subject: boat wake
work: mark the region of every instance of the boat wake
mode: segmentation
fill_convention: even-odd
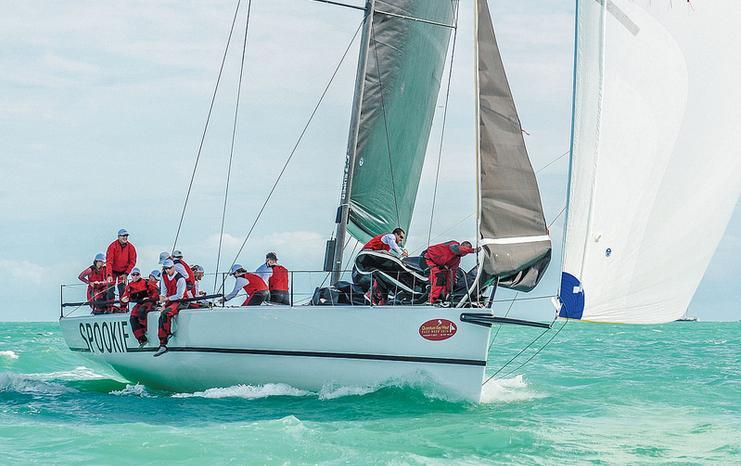
[[[119,396],[134,396],[147,398],[154,397],[147,390],[145,386],[137,383],[133,385],[127,384],[123,389],[110,391],[109,394]]]
[[[42,380],[29,374],[18,374],[10,372],[0,372],[0,392],[39,396],[39,395],[54,396],[70,393],[77,392],[77,390],[60,383]]]
[[[517,402],[535,399],[544,397],[530,390],[522,375],[518,375],[508,379],[493,379],[484,384],[482,391],[482,395],[481,402],[485,404]]]
[[[171,396],[177,398],[188,398],[197,397],[214,399],[229,398],[257,399],[275,396],[308,396],[314,393],[299,389],[286,384],[247,385],[241,384],[235,386],[219,388],[213,388],[202,391],[190,393],[177,393]]]

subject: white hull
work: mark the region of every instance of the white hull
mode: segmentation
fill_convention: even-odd
[[[182,310],[177,318],[168,353],[158,358],[151,357],[157,346],[157,327],[159,312],[149,313],[147,334],[150,344],[141,350],[131,331],[128,314],[62,318],[59,322],[69,349],[106,363],[128,380],[171,391],[186,392],[244,384],[284,383],[297,388],[314,391],[333,385],[368,387],[388,382],[425,379],[437,384],[453,396],[479,402],[486,361],[490,328],[460,321],[460,310],[431,307],[298,307],[262,306],[257,308],[217,308],[210,310]],[[435,340],[436,330],[428,325],[421,331],[421,326],[429,321],[442,322],[442,339]]]

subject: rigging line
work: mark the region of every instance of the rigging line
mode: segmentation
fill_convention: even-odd
[[[564,206],[561,210],[551,221],[547,226],[548,228],[548,230],[565,211],[566,210],[566,206]]]
[[[510,371],[500,378],[506,377],[510,375],[518,370],[528,363],[544,349],[548,346],[555,337],[560,333],[562,329],[566,326],[570,319],[566,319],[564,323],[546,343],[525,361],[517,367],[511,371]]]
[[[245,246],[281,179],[300,144],[330,87],[340,68],[351,48],[366,19],[367,14],[363,19],[353,35],[351,40],[341,57],[328,82],[321,94],[298,138],[268,194],[234,259],[231,265],[235,263]]]
[[[472,212],[452,225],[442,232],[436,235],[433,239],[437,239],[449,232],[462,223],[475,215],[475,212]],[[425,246],[421,246],[411,251],[414,253],[422,251]],[[414,254],[409,254],[412,255]]]
[[[397,199],[395,182],[392,159],[387,114],[385,105],[384,92],[382,81],[380,62],[378,56],[378,42],[375,38],[375,24],[371,22],[372,36],[374,44],[373,48],[378,76],[378,82],[380,90],[381,105],[385,131],[387,151],[389,163],[389,169],[392,185],[391,189],[393,196],[397,222],[397,226],[400,226],[401,221]]]
[[[241,93],[243,79],[245,59],[250,17],[252,0],[248,0],[246,20],[242,50],[240,72],[236,99],[230,150],[222,213],[217,256],[217,261],[215,270],[219,270],[222,247],[228,196],[231,173],[235,143]],[[218,282],[218,274],[214,274],[214,289],[216,289]]]
[[[454,9],[454,23],[456,26],[453,33],[453,43],[451,49],[451,56],[446,93],[439,147],[433,196],[430,220],[428,231],[427,244],[427,248],[430,245],[431,235],[433,225],[436,200],[439,179],[444,138],[447,116],[450,91],[452,78],[453,64],[455,52],[457,34],[458,12],[458,5],[457,1],[454,7],[452,2],[451,5]]]
[[[357,239],[356,242],[350,254],[346,263],[341,272],[340,279],[341,280],[348,269],[350,265],[351,262],[354,262],[355,256],[356,258],[355,252],[360,243]]]
[[[242,0],[238,0],[231,26],[227,42],[222,59],[216,83],[214,89],[209,108],[204,128],[199,145],[194,166],[182,210],[172,250],[174,250],[177,244],[182,226],[188,203],[203,147],[219,86],[222,76],[227,55],[231,41],[239,10]]]
[[[550,166],[551,165],[564,157],[570,153],[570,150],[567,150],[567,151],[560,155],[556,158],[552,160],[542,167],[535,171],[535,174],[539,173]]]
[[[519,290],[512,299],[508,308],[506,312],[503,317],[507,317],[512,309],[515,302],[519,293]],[[501,323],[497,328],[496,332],[493,336],[489,346],[489,351],[490,351],[496,338],[498,335],[503,325]]]

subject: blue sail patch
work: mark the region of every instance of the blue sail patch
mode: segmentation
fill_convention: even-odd
[[[584,309],[585,302],[584,291],[579,280],[574,276],[566,272],[562,272],[562,276],[559,296],[562,306],[558,316],[562,317],[576,319],[581,319]]]

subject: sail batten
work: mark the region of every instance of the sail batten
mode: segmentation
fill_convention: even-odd
[[[741,47],[735,26],[741,18],[741,4],[732,0],[674,5],[667,1],[613,0],[603,2],[579,1],[577,13],[575,92],[569,201],[561,291],[561,316],[600,322],[655,323],[674,321],[684,314],[729,220],[741,191],[741,164],[735,139],[735,126],[741,115],[737,104],[741,99],[741,64],[717,51]]]
[[[550,261],[551,253],[551,243],[543,212],[537,181],[528,156],[520,121],[502,61],[486,0],[481,0],[476,3],[476,20],[477,62],[476,77],[477,89],[479,197],[479,243],[485,250],[484,271],[490,276],[497,276],[499,286],[528,292],[537,285]]]

